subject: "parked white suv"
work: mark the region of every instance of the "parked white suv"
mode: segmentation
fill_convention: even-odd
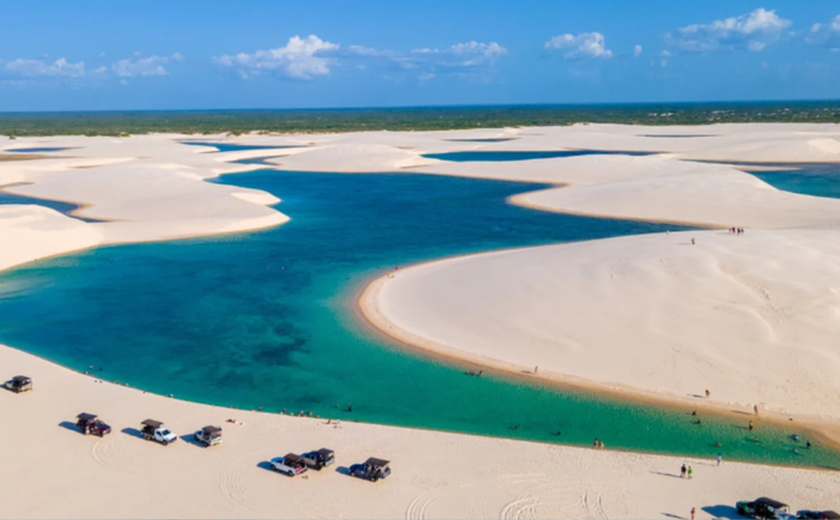
[[[298,455],[290,453],[283,457],[278,457],[271,460],[270,464],[273,470],[283,473],[291,477],[306,472],[307,468],[306,464],[303,458]]]
[[[168,429],[163,427],[163,422],[147,419],[141,423],[143,426],[142,433],[145,439],[149,440],[153,440],[162,444],[165,446],[172,442],[174,442],[178,437]]]

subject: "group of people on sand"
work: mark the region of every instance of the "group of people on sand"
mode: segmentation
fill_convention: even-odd
[[[744,232],[744,228],[738,227],[733,227],[729,228],[729,233],[732,234],[743,234]]]
[[[593,442],[593,447],[597,449],[604,449],[604,442],[596,438]]]
[[[691,479],[693,478],[693,470],[691,466],[687,466],[686,466],[685,462],[681,467],[680,478],[684,478]]]

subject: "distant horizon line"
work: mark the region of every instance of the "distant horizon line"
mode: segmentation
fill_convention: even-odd
[[[363,106],[287,108],[208,108],[186,109],[142,109],[44,110],[12,110],[0,111],[0,116],[5,115],[31,114],[130,113],[191,112],[197,113],[218,112],[318,112],[341,111],[384,111],[407,110],[442,109],[542,108],[574,108],[578,107],[595,108],[601,107],[694,106],[766,105],[785,104],[840,104],[840,98],[834,99],[789,99],[753,100],[684,101],[608,102],[552,103],[520,103],[474,104],[404,105],[382,106]]]

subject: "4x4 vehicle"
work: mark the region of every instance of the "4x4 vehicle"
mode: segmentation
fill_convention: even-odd
[[[298,455],[290,453],[285,456],[272,459],[270,462],[272,469],[285,474],[291,477],[307,471],[307,467],[303,458]]]
[[[195,440],[202,443],[207,447],[221,444],[222,440],[222,428],[217,426],[206,426],[194,433]]]
[[[797,513],[797,518],[800,519],[828,520],[840,520],[840,513],[830,510],[822,511],[802,510]]]
[[[333,451],[329,449],[323,448],[318,450],[305,453],[301,455],[307,466],[317,470],[319,470],[334,463],[335,461],[335,456]]]
[[[349,468],[351,475],[359,478],[363,478],[375,482],[380,479],[385,478],[390,475],[391,471],[389,466],[389,461],[382,459],[372,457],[362,464],[354,464]]]
[[[111,433],[111,427],[99,419],[95,414],[86,413],[82,413],[77,416],[77,421],[76,425],[85,435],[92,434],[98,435],[102,437],[106,434]]]
[[[14,392],[19,393],[32,390],[33,388],[33,384],[31,378],[24,376],[19,375],[14,377],[10,380],[4,383],[5,388]]]
[[[174,442],[178,437],[168,429],[163,427],[163,423],[155,420],[148,419],[140,423],[143,425],[142,434],[146,440],[153,440],[162,444],[165,446],[172,442]]]
[[[765,497],[761,497],[751,502],[745,501],[737,502],[736,507],[738,514],[752,518],[773,520],[778,519],[792,519],[797,517],[790,514],[788,505],[784,503]]]

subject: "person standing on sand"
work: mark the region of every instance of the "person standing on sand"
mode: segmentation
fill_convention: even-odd
[[[710,398],[710,390],[706,389],[705,392],[705,394],[706,398]]]
[[[685,478],[686,476],[687,468],[685,464],[684,463],[681,467],[680,474],[680,478]]]
[[[535,366],[534,373],[535,374],[539,373],[538,372],[538,366]]]
[[[752,420],[750,421],[749,422],[748,427],[750,431],[754,430],[754,424]]]
[[[691,238],[691,245],[695,245],[695,238]]]
[[[695,507],[692,507],[690,514],[691,516],[691,520],[695,520],[696,511]]]
[[[722,455],[719,453],[717,456],[717,466],[720,466],[722,461]]]
[[[759,414],[759,410],[757,405],[754,405],[754,412],[755,416],[758,416]]]
[[[688,466],[687,472],[688,478],[688,479],[692,479],[693,477],[693,470],[691,466]]]

